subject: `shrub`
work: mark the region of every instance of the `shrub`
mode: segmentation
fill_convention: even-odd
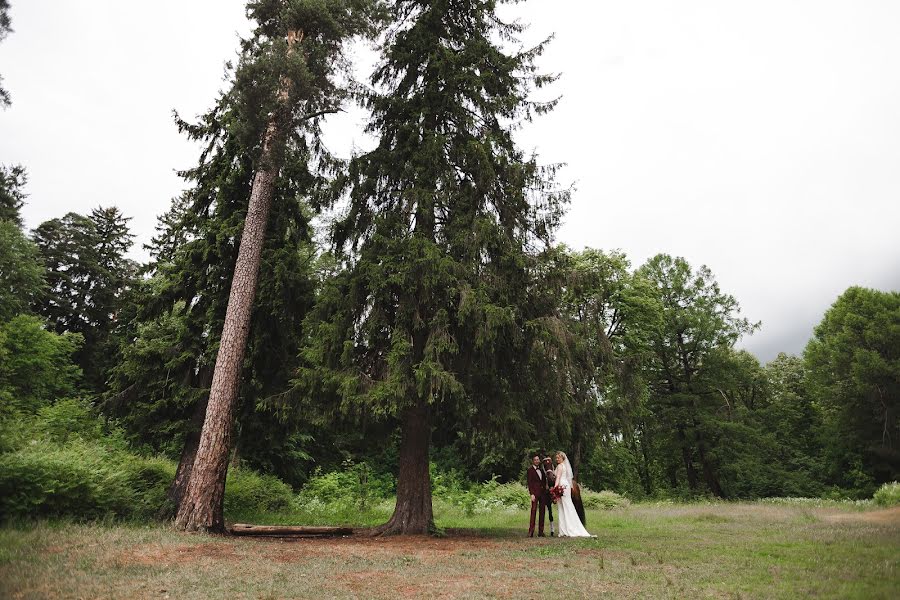
[[[596,492],[582,486],[581,491],[582,501],[586,509],[601,509],[608,510],[627,506],[631,503],[627,498],[611,491],[605,491]]]
[[[69,516],[76,518],[89,519],[111,516],[126,518],[148,518],[153,516],[164,503],[166,488],[174,475],[174,464],[162,459],[148,459],[117,450],[96,442],[76,439],[62,447],[34,440],[22,449],[0,456],[0,514],[4,518],[16,517],[21,518]]]
[[[530,496],[526,487],[516,482],[510,482],[502,484],[498,483],[495,478],[492,480],[482,483],[480,487],[480,497],[484,500],[483,505],[499,508],[508,508],[525,509],[530,507]]]
[[[72,363],[71,357],[83,341],[79,334],[56,334],[44,328],[44,321],[34,316],[20,315],[5,323],[0,324],[0,416],[30,415],[36,413],[38,409],[61,397],[75,395],[77,382],[81,377],[80,369]]]
[[[294,496],[290,487],[275,476],[260,474],[248,469],[236,468],[229,470],[225,488],[224,507],[226,512],[242,513],[247,512],[275,512],[294,508]]]
[[[366,462],[354,463],[346,460],[343,470],[323,473],[318,469],[305,485],[298,496],[298,501],[304,504],[315,503],[334,504],[349,508],[356,507],[363,508],[372,503],[377,503],[390,497],[393,492],[393,479],[388,475],[375,473]]]
[[[895,482],[889,483],[885,483],[874,493],[873,498],[874,503],[878,505],[887,507],[900,505],[900,482]]]

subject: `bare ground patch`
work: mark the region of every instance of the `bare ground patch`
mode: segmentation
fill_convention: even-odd
[[[182,544],[174,546],[155,545],[151,546],[138,546],[130,548],[116,556],[116,562],[122,566],[134,565],[157,566],[161,564],[184,564],[206,559],[229,562],[240,560],[240,555],[231,545],[212,543],[204,543],[200,544]]]
[[[824,520],[831,522],[861,522],[876,525],[894,527],[900,527],[900,506],[887,509],[855,513],[839,512],[823,515]]]

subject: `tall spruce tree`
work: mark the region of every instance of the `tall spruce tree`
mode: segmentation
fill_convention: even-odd
[[[76,362],[85,372],[85,382],[95,392],[101,392],[105,385],[106,372],[112,361],[111,349],[116,345],[110,337],[117,327],[120,313],[126,300],[126,294],[133,285],[137,270],[135,263],[125,256],[131,245],[133,237],[128,228],[128,220],[116,207],[104,208],[93,209],[90,217],[71,212],[63,217],[44,222],[34,231],[33,235],[47,269],[46,274],[48,289],[36,304],[37,311],[44,316],[58,333],[71,332],[80,333],[86,342],[76,355]]]
[[[248,3],[248,16],[257,23],[252,37],[244,42],[232,90],[226,95],[227,111],[233,111],[236,139],[255,150],[251,154],[253,178],[249,190],[247,211],[240,230],[240,239],[200,442],[185,492],[175,519],[179,529],[221,531],[224,527],[222,508],[235,409],[267,225],[279,175],[283,170],[285,146],[291,137],[311,154],[309,160],[322,159],[319,122],[324,114],[336,112],[346,92],[338,83],[339,73],[347,64],[344,54],[349,38],[371,32],[374,2],[370,0],[340,0],[326,3],[303,0],[259,0]],[[199,128],[196,132],[202,139],[205,133]]]
[[[23,166],[17,165],[9,167],[0,164],[0,220],[7,220],[12,222],[20,229],[23,225],[20,212],[25,200],[24,186],[27,182],[27,174]]]
[[[423,534],[434,528],[428,460],[432,428],[438,418],[445,428],[501,436],[510,431],[532,431],[524,402],[531,381],[527,369],[537,309],[527,302],[533,291],[534,251],[549,241],[568,193],[551,185],[554,168],[542,168],[515,145],[512,132],[520,121],[552,108],[555,102],[535,103],[528,99],[532,90],[554,80],[536,73],[534,62],[547,42],[526,50],[509,51],[523,26],[503,22],[497,14],[497,1],[403,0],[393,3],[394,28],[385,40],[383,60],[372,77],[375,91],[366,98],[372,117],[368,131],[379,139],[375,149],[353,159],[339,189],[346,194],[349,206],[334,228],[334,242],[346,260],[346,269],[323,294],[315,315],[299,383],[310,394],[335,398],[343,407],[397,420],[400,432],[397,502],[393,515],[375,534]]]

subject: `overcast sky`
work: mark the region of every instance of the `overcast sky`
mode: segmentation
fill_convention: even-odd
[[[636,266],[660,251],[684,257],[693,265],[707,264],[725,290],[737,297],[747,318],[763,321],[762,330],[741,343],[765,361],[781,351],[799,353],[829,305],[851,284],[890,290],[900,288],[900,0],[627,0],[532,0],[503,10],[531,24],[531,39],[557,34],[540,65],[563,76],[552,91],[564,97],[556,112],[521,131],[520,142],[546,162],[567,162],[561,179],[578,187],[559,240],[574,248],[623,249]],[[29,170],[28,201],[24,214],[28,228],[69,211],[86,212],[99,205],[118,205],[129,217],[139,245],[150,240],[156,220],[183,187],[174,170],[194,165],[198,150],[175,131],[171,110],[190,118],[210,107],[222,85],[223,63],[235,55],[238,34],[248,32],[242,0],[157,0],[149,4],[112,0],[11,0],[14,32],[0,46],[0,72],[14,105],[0,114],[0,164],[21,163]],[[329,146],[343,154],[369,143],[360,132],[365,116],[357,110],[329,122]],[[372,54],[360,51],[362,75]]]

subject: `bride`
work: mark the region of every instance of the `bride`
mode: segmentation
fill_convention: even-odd
[[[564,487],[563,493],[558,502],[558,537],[594,537],[584,527],[577,513],[571,497],[573,474],[572,468],[565,453],[560,451],[556,455],[557,466],[555,484]]]

